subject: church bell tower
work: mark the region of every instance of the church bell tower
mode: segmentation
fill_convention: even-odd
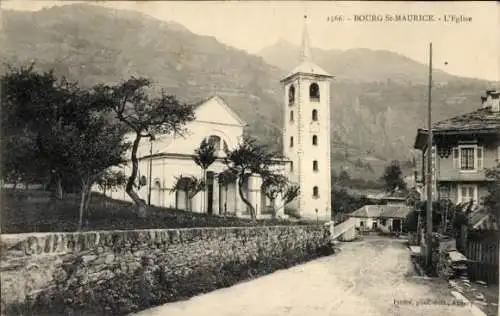
[[[307,29],[307,16],[304,16],[304,27],[300,55],[300,64],[281,80],[284,90],[284,104],[283,153],[291,161],[288,180],[300,186],[300,192],[295,204],[298,212],[302,218],[308,219],[331,220],[331,177],[330,134],[330,82],[333,77],[313,62]]]

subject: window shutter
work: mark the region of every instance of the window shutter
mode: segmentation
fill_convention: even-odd
[[[478,145],[476,153],[477,157],[477,169],[481,170],[482,168],[483,170],[483,147]]]
[[[453,166],[454,168],[458,168],[459,166],[459,149],[456,147],[454,147],[453,150]]]
[[[457,199],[458,203],[461,203],[462,202],[461,187],[460,185],[457,185]]]

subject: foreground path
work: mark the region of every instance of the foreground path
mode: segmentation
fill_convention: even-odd
[[[446,282],[441,282],[426,280],[414,276],[408,250],[402,241],[378,238],[373,238],[358,242],[342,244],[342,251],[335,255],[323,258],[228,288],[195,297],[186,301],[167,304],[144,311],[136,315],[144,316],[148,315],[202,316],[210,315],[227,316],[280,316],[284,315],[295,316],[335,316],[354,315],[380,316],[393,315],[452,316],[472,315],[469,306],[442,305],[446,303],[453,304],[453,298],[449,293]]]

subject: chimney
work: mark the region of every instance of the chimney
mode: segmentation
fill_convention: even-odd
[[[481,97],[481,104],[483,108],[487,105],[485,103],[487,99],[487,97],[483,96],[482,96]]]
[[[490,107],[491,111],[496,113],[500,111],[500,92],[499,92],[495,90],[487,90],[486,92],[487,96],[486,98],[485,106]]]

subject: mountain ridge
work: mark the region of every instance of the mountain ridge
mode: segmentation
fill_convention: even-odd
[[[389,61],[409,64],[413,67],[420,68],[416,71],[420,74],[414,83],[427,83],[428,75],[428,65],[422,63],[400,53],[387,50],[357,47],[343,50],[339,49],[327,49],[311,47],[312,57],[316,63],[331,70],[335,76],[335,65],[331,66],[333,61],[339,64],[348,59],[354,59],[353,63],[368,56],[367,55],[377,56],[379,59],[384,58]],[[273,44],[265,46],[256,54],[261,56],[270,64],[282,69],[284,71],[291,69],[299,62],[300,45],[296,45],[284,39],[280,38]],[[434,81],[465,80],[474,80],[494,82],[486,79],[473,77],[453,75],[441,69],[434,67],[433,72]],[[387,78],[380,77],[380,73],[373,77],[366,78],[367,81],[375,81],[382,80]],[[341,70],[335,77],[352,79],[352,76],[345,76]],[[407,73],[406,76],[411,75]]]
[[[282,68],[285,62],[292,63],[300,57],[298,52],[289,51],[282,55],[281,64],[273,64],[270,56],[260,56],[221,43],[214,36],[199,36],[177,22],[165,22],[135,11],[112,9],[89,4],[69,4],[33,12],[3,11],[0,57],[3,61],[16,65],[29,63],[34,60],[40,69],[55,69],[56,73],[77,81],[84,86],[100,83],[115,83],[133,76],[146,76],[159,86],[186,101],[193,102],[214,94],[222,96],[234,111],[249,124],[247,132],[280,149],[282,141],[283,107],[283,89],[279,81],[295,64],[287,69]],[[316,50],[312,52],[316,63],[338,77],[332,84],[332,156],[335,171],[347,167],[351,168],[353,175],[368,178],[378,177],[385,163],[391,159],[410,160],[412,141],[417,128],[425,125],[425,114],[420,110],[425,108],[426,85],[422,79],[428,74],[405,59],[397,58],[391,53],[373,53],[363,49],[352,52],[348,56],[339,51]],[[479,106],[479,95],[491,85],[487,81],[463,79],[447,74],[441,74],[448,80],[435,88],[436,119],[471,110]],[[389,67],[372,66],[386,63]],[[352,67],[357,62],[364,67]],[[6,69],[2,63],[0,73]],[[405,73],[405,67],[411,70]]]

